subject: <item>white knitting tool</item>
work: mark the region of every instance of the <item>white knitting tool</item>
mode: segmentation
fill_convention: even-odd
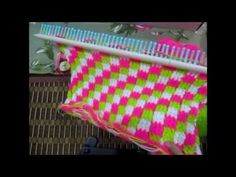
[[[122,37],[89,31],[71,28],[72,27],[63,27],[56,25],[41,24],[40,34],[35,34],[35,36],[41,39],[48,40],[73,46],[78,46],[87,49],[95,50],[129,58],[136,59],[146,62],[150,62],[172,67],[175,67],[180,69],[184,69],[196,72],[207,73],[206,59],[205,52],[201,52],[200,50],[192,50],[190,53],[189,49],[182,48],[181,50],[177,47],[174,46],[170,47],[169,45],[165,44],[162,45],[152,41],[145,41],[141,40]],[[173,55],[176,50],[179,57]],[[168,51],[172,51],[169,56]],[[184,55],[185,49],[186,50],[185,57]],[[195,55],[195,58],[192,57]]]

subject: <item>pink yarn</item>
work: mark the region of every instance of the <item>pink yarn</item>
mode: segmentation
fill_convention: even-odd
[[[171,97],[171,101],[175,101],[176,102],[181,103],[182,99],[179,95],[174,95]]]
[[[129,115],[124,115],[122,122],[123,125],[128,125],[131,118]]]
[[[135,107],[133,110],[132,116],[139,117],[141,117],[142,113],[142,108],[140,107]]]
[[[78,95],[76,97],[76,101],[78,102],[82,101],[82,97]]]
[[[149,137],[149,135],[147,131],[140,129],[138,129],[135,134],[137,136],[143,139],[148,139]]]
[[[179,85],[180,81],[172,79],[169,79],[167,83],[167,85],[174,87],[177,87]]]
[[[134,91],[134,92],[131,93],[130,96],[131,97],[135,99],[137,99],[141,96],[140,95],[139,93]]]
[[[199,75],[199,79],[206,80],[207,80],[207,74],[201,73]]]
[[[103,119],[107,121],[109,121],[110,113],[106,111],[105,111],[103,115]]]
[[[198,93],[203,95],[207,95],[207,87],[206,86],[202,86],[204,87],[201,87],[198,89]]]
[[[111,112],[114,114],[117,114],[118,110],[118,105],[115,103],[113,103],[111,108]]]
[[[82,95],[83,97],[87,97],[89,94],[89,90],[84,88],[82,91]]]
[[[93,105],[94,109],[98,110],[99,108],[99,101],[96,99],[93,100]]]
[[[82,47],[76,46],[72,48],[76,51],[84,51],[84,49]]]
[[[155,83],[154,89],[162,92],[163,90],[164,92],[165,86],[165,85],[161,83],[157,83],[156,85]]]
[[[110,67],[111,71],[111,72],[115,72],[119,73],[119,66],[113,64],[112,63]]]
[[[146,94],[150,96],[152,93],[152,89],[148,88],[143,88],[142,93],[142,94]]]
[[[77,75],[78,80],[82,80],[83,78],[83,74],[78,72]]]
[[[126,105],[128,101],[128,97],[124,96],[122,97],[121,97],[120,101],[120,105]]]
[[[93,51],[92,56],[95,62],[96,61],[101,61],[101,55],[99,53],[95,52],[94,53]]]
[[[136,78],[133,76],[128,76],[127,79],[127,83],[136,84],[137,78]]]
[[[179,111],[178,114],[177,118],[178,116],[178,120],[185,122],[186,122],[187,118],[187,114],[188,115],[185,111]]]
[[[194,145],[196,136],[192,134],[188,133],[186,133],[186,136],[184,144],[189,145]]]
[[[117,84],[117,88],[124,89],[126,84],[124,81],[118,81]]]
[[[94,90],[95,88],[95,84],[90,82],[89,85],[89,90]]]
[[[82,76],[81,78],[77,77],[75,77],[71,82],[70,86],[69,86],[71,89],[78,84],[79,81],[82,80]]]
[[[149,73],[152,74],[159,75],[161,71],[161,69],[155,65],[152,65],[149,70]]]
[[[195,77],[191,75],[185,75],[182,79],[183,81],[191,84],[195,81]]]
[[[173,46],[176,46],[176,48],[180,48],[181,51],[183,49],[181,48],[186,48],[186,49],[183,56],[185,57],[187,49],[191,50],[190,51],[190,53],[194,50],[201,50],[200,45],[195,44],[191,44],[178,42],[166,37],[162,37],[164,38],[160,38],[157,42],[157,46],[159,44],[161,44],[160,52],[162,49],[163,44],[166,44],[170,46],[168,51],[168,55],[172,54],[171,53],[171,50]],[[176,55],[177,50],[175,49],[174,55]],[[196,51],[193,57],[195,58],[196,56]],[[180,54],[182,53],[179,53],[178,57],[180,57]],[[202,53],[202,51],[200,53],[200,57]],[[190,58],[191,55],[190,54],[188,58]]]
[[[69,63],[72,64],[74,63],[75,59],[75,57],[73,56],[69,56],[68,59],[69,59]]]
[[[103,93],[102,92],[100,99],[101,102],[106,102],[107,96],[107,94]]]
[[[195,107],[191,107],[190,111],[190,115],[191,114],[195,116],[197,116],[198,113],[198,109]]]
[[[114,122],[113,125],[114,129],[121,129],[121,124],[116,122]]]
[[[147,80],[148,75],[149,74],[141,70],[139,70],[137,74],[137,77],[139,77],[143,79],[143,80]]]
[[[158,104],[162,104],[163,105],[168,106],[169,102],[169,100],[164,98],[160,98],[158,102]]]
[[[144,109],[149,109],[153,111],[155,110],[156,106],[156,104],[148,102],[144,105]]]
[[[156,134],[157,135],[161,137],[164,129],[162,124],[155,122],[154,121],[151,125],[150,129],[150,133]]]
[[[112,86],[110,86],[108,90],[108,94],[112,95],[116,92],[115,91],[116,88]]]
[[[206,104],[204,103],[200,103],[199,106],[200,111]]]
[[[111,72],[107,70],[103,70],[102,73],[103,77],[106,78],[110,78],[111,73],[109,73]]]
[[[95,84],[102,84],[103,80],[104,79],[100,76],[97,76],[95,79]]]
[[[121,58],[119,62],[121,67],[128,68],[129,68],[130,63],[129,65],[130,62],[126,59],[123,59]]]
[[[177,120],[173,117],[169,115],[166,115],[165,119],[164,120],[164,124],[171,128],[175,129],[177,124]]]
[[[92,68],[95,67],[95,63],[93,59],[89,59],[88,57],[87,63],[88,67]]]
[[[184,99],[188,100],[192,100],[194,95],[190,92],[186,92],[183,97]]]
[[[83,74],[88,74],[89,70],[88,72],[88,67],[86,66],[82,66],[81,71],[82,69]]]

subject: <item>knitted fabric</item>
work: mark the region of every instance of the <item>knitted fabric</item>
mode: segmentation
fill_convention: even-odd
[[[156,152],[164,154],[171,154],[167,147],[165,147],[164,142],[168,141],[172,142],[176,145],[186,154],[201,154],[198,130],[196,120],[198,114],[207,102],[207,75],[200,73],[193,73],[189,71],[160,65],[151,63],[142,62],[136,59],[129,59],[100,52],[87,50],[79,47],[69,47],[65,45],[59,45],[60,52],[64,52],[71,66],[71,80],[67,97],[66,102],[59,107],[66,113],[76,116],[93,124],[129,141],[130,141],[151,152]]]

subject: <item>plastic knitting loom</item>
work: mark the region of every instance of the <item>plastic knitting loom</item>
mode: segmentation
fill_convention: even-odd
[[[71,65],[71,80],[67,97],[65,103],[60,105],[60,109],[69,114],[78,117],[110,132],[118,136],[134,143],[146,150],[153,153],[172,154],[163,142],[169,141],[173,142],[186,154],[201,154],[199,136],[199,132],[197,126],[197,118],[200,112],[206,104],[207,100],[207,76],[206,57],[204,52],[171,46],[164,44],[160,44],[150,41],[139,40],[83,30],[59,26],[42,24],[39,34],[35,34],[36,37],[46,40],[50,40],[56,42],[61,52],[63,52]]]

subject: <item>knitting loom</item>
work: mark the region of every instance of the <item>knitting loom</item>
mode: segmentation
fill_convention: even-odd
[[[164,146],[164,142],[168,141],[172,141],[177,145],[187,154],[200,154],[198,131],[196,127],[196,121],[198,113],[206,104],[207,72],[206,54],[199,50],[192,50],[164,44],[158,44],[158,42],[139,40],[72,28],[53,25],[41,24],[40,34],[35,34],[36,37],[46,40],[50,40],[58,43],[59,48],[67,57],[71,65],[71,83],[69,87],[68,97],[64,104],[59,105],[61,109],[68,113],[90,122],[116,135],[133,142],[142,148],[152,152],[160,152],[164,154],[171,154],[168,149]]]

